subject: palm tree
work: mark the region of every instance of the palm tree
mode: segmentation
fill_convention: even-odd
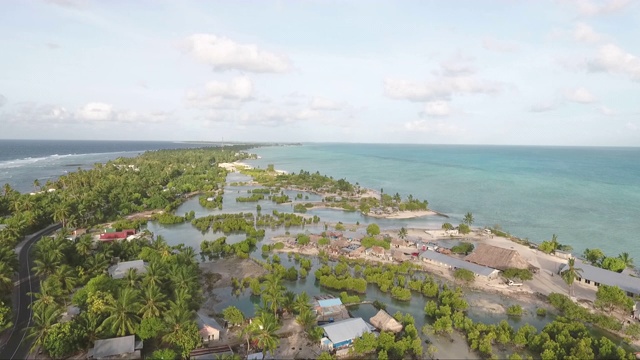
[[[53,217],[54,221],[58,222],[62,222],[62,227],[65,228],[66,226],[66,220],[69,218],[70,214],[70,210],[67,204],[63,203],[60,203],[54,208],[53,213]]]
[[[628,254],[630,253],[624,252],[619,255],[619,258],[624,262],[626,267],[629,268],[633,268],[633,258]]]
[[[51,276],[60,283],[62,290],[69,294],[73,291],[78,282],[77,276],[73,268],[66,264],[63,264],[57,268]]]
[[[470,226],[473,224],[474,220],[473,214],[471,212],[467,212],[464,217],[463,219],[463,223],[468,224],[466,225]]]
[[[571,258],[568,260],[568,264],[564,271],[561,274],[563,279],[567,284],[569,288],[569,295],[573,297],[573,285],[575,278],[582,278],[582,268],[575,268],[575,258]]]
[[[144,305],[142,307],[140,311],[142,318],[156,317],[160,317],[161,313],[165,310],[166,306],[165,296],[158,287],[154,285],[146,286],[142,297]]]
[[[18,258],[13,248],[8,246],[0,246],[0,264],[6,265],[12,272],[18,270],[19,263]],[[1,234],[7,230],[0,231]]]
[[[141,306],[139,293],[135,290],[131,288],[123,288],[120,292],[115,304],[106,306],[107,311],[111,315],[105,319],[100,327],[101,329],[108,328],[118,336],[123,336],[134,333],[135,326],[140,320],[139,316],[137,315],[140,311]]]
[[[93,244],[92,239],[90,235],[83,235],[76,239],[74,246],[77,253],[82,257],[88,257],[91,253]]]
[[[44,339],[53,325],[57,323],[62,313],[62,309],[57,305],[47,305],[43,306],[32,307],[33,311],[32,318],[34,325],[28,328],[28,338],[34,341],[30,350],[34,351],[37,347],[42,345]]]
[[[296,296],[293,307],[294,309],[298,314],[303,312],[304,310],[309,309],[310,309],[310,298],[307,293],[303,291]]]
[[[280,340],[276,333],[276,332],[280,327],[275,317],[270,314],[263,313],[260,317],[255,318],[256,328],[254,335],[254,339],[257,340],[257,345],[262,348],[263,358],[266,358],[267,351],[273,352],[278,346]]]
[[[99,251],[96,255],[87,259],[84,265],[88,272],[92,277],[105,272],[110,262],[105,254]]]
[[[406,228],[404,227],[402,227],[399,232],[398,235],[400,239],[405,240],[408,234],[408,232]]]
[[[46,277],[54,273],[60,264],[60,261],[55,258],[59,257],[53,252],[44,252],[39,254],[38,259],[34,260],[35,267],[32,270],[34,271],[36,276]]]
[[[140,278],[137,269],[133,268],[129,268],[131,269],[128,269],[126,274],[125,276],[125,280],[128,287],[134,288],[134,289],[138,287],[138,285]]]
[[[250,351],[251,347],[250,344],[257,331],[257,324],[255,321],[243,327],[240,333],[240,338],[247,341],[247,354],[249,354],[252,352]]]
[[[282,304],[282,308],[288,313],[292,313],[294,310],[294,306],[296,295],[294,292],[290,291],[286,291],[284,294],[284,298]]]
[[[284,301],[285,297],[283,293],[284,287],[280,276],[275,274],[266,275],[265,287],[263,291],[262,296],[263,300],[267,303],[269,308],[273,311],[274,316],[277,316],[277,311],[280,306]]]
[[[38,307],[47,306],[59,306],[59,303],[61,303],[62,291],[60,283],[53,279],[54,278],[50,278],[44,281],[40,281],[40,291],[35,293],[28,293],[37,299],[31,304],[32,310]]]
[[[164,269],[163,264],[158,261],[153,261],[147,266],[147,270],[143,277],[143,281],[142,282],[144,286],[161,286],[163,277]]]
[[[7,263],[0,262],[0,293],[5,294],[10,294],[11,290],[13,287],[13,274],[14,272]]]
[[[315,315],[308,309],[304,309],[296,319],[296,321],[307,330],[317,323],[317,319]]]
[[[33,184],[35,191],[38,191],[40,186],[40,183],[38,179],[35,179],[33,183]]]

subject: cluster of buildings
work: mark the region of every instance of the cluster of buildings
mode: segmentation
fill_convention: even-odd
[[[354,318],[350,317],[345,307],[339,298],[332,298],[327,296],[314,299],[314,309],[318,316],[319,323],[325,323],[319,326],[323,329],[323,336],[320,342],[321,348],[326,351],[334,351],[339,355],[346,353],[356,339],[361,337],[366,333],[372,333],[376,335],[381,331],[391,331],[396,333],[402,330],[402,324],[397,321],[382,309],[367,323],[362,317]]]

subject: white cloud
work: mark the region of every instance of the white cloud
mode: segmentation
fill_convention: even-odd
[[[567,100],[574,102],[585,104],[592,103],[596,101],[596,97],[583,87],[581,87],[576,89],[572,90],[566,92],[565,96]]]
[[[552,101],[543,102],[532,105],[529,109],[530,112],[535,112],[535,113],[552,111],[557,109],[562,105],[562,101],[554,100]]]
[[[212,66],[214,71],[236,70],[260,73],[281,73],[289,71],[291,67],[290,61],[287,57],[258,49],[257,45],[253,44],[239,44],[227,38],[218,36],[211,34],[195,34],[188,37],[185,41],[185,49],[199,61]]]
[[[32,103],[22,103],[18,104],[10,111],[6,111],[0,115],[0,121],[19,124],[23,123],[28,124],[55,124],[100,123],[157,123],[167,121],[170,114],[166,112],[151,112],[124,110],[118,110],[109,104],[98,102],[91,102],[73,111],[69,111],[64,107],[57,105],[43,105]]]
[[[604,106],[601,106],[597,109],[601,112],[600,113],[606,116],[613,116],[617,115],[617,112],[614,110],[607,107],[603,105]]]
[[[440,77],[424,83],[419,83],[400,79],[388,78],[384,80],[384,94],[388,97],[395,99],[405,99],[411,101],[425,101],[449,99],[454,95],[475,94],[493,94],[497,93],[501,90],[501,86],[497,83],[482,80],[467,76],[457,76],[455,77]]]
[[[426,115],[436,117],[445,117],[449,116],[452,112],[450,105],[449,107],[449,102],[440,100],[428,102],[425,105],[424,112]]]
[[[334,111],[341,110],[346,106],[342,103],[339,103],[332,100],[321,97],[313,97],[310,102],[309,106],[311,110],[319,110]]]
[[[89,121],[112,121],[115,114],[112,105],[104,103],[93,102],[87,104],[75,112],[75,116],[77,119]]]
[[[568,3],[574,6],[581,15],[588,16],[593,16],[604,15],[614,13],[624,9],[626,7],[632,3],[632,0],[564,0],[564,2]]]
[[[199,107],[226,108],[232,108],[237,107],[243,102],[253,100],[253,82],[247,77],[243,76],[234,78],[229,82],[212,81],[206,84],[204,91],[200,92],[193,90],[187,92],[186,100],[190,106]]]
[[[502,41],[492,38],[485,38],[482,43],[483,46],[486,50],[498,52],[515,52],[519,51],[519,46],[513,43]]]
[[[228,111],[212,110],[204,116],[205,121],[212,123],[225,123],[234,124],[240,127],[255,126],[276,127],[298,123],[304,121],[320,119],[320,113],[316,111],[308,109],[298,109],[294,110],[269,107],[257,111],[252,113],[233,111]]]
[[[470,75],[476,72],[476,71],[472,64],[474,58],[459,53],[444,61],[440,63],[442,74],[445,76]]]
[[[77,9],[81,8],[85,6],[85,0],[45,0],[45,2],[55,5],[68,8],[72,8]]]
[[[630,77],[634,81],[640,81],[640,58],[627,52],[615,45],[611,44],[607,44],[600,47],[595,58],[589,59],[587,62],[589,71],[596,72],[606,72],[616,74],[622,74]]]
[[[7,102],[7,98],[1,94],[0,95],[0,107],[4,106]]]
[[[628,130],[635,131],[639,130],[638,129],[638,125],[635,125],[637,124],[631,122],[627,122],[625,126]]]
[[[406,122],[404,125],[404,129],[410,132],[414,132],[429,133],[435,135],[454,135],[459,134],[464,131],[464,129],[452,124],[442,121],[433,122],[425,120],[415,120],[417,121]]]
[[[588,25],[584,23],[578,23],[573,30],[572,33],[573,38],[578,41],[588,43],[597,43],[601,41],[605,38],[603,35],[598,33],[592,28]]]

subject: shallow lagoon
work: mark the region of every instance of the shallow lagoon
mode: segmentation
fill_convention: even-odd
[[[497,294],[467,291],[464,297],[471,303],[467,315],[475,321],[491,324],[496,324],[505,319],[516,329],[524,324],[528,323],[539,329],[553,320],[553,316],[539,317],[535,315],[535,305]],[[346,224],[359,223],[363,225],[376,222],[383,229],[397,229],[401,227],[422,228],[439,227],[444,220],[441,216],[432,216],[410,219],[381,219],[364,216],[358,212],[348,212],[326,208],[310,209],[305,215],[309,216],[318,215],[321,219],[320,223],[301,227],[281,228],[265,228],[265,238],[257,244],[257,248],[250,256],[263,262],[266,258],[261,252],[261,246],[275,236],[283,235],[288,231],[292,234],[304,232],[319,233],[324,231],[324,223],[336,223],[340,220]],[[281,212],[292,212],[293,204],[276,204],[267,199],[257,202],[241,203],[234,200],[239,196],[247,196],[247,190],[258,188],[250,186],[230,186],[230,182],[247,182],[250,178],[240,174],[231,173],[228,177],[224,195],[223,210],[202,208],[197,198],[190,199],[180,206],[176,212],[179,215],[193,210],[197,217],[227,213],[256,212],[256,205],[260,204],[262,211],[271,213],[274,209]],[[155,234],[163,236],[169,245],[185,244],[198,251],[202,240],[214,240],[225,235],[229,244],[240,242],[247,237],[243,234],[227,234],[210,231],[203,233],[188,223],[173,225],[161,225],[156,222],[148,222],[147,228]],[[432,323],[424,313],[424,307],[428,299],[416,293],[410,302],[397,301],[388,294],[380,291],[376,285],[369,285],[366,293],[360,298],[370,300],[379,300],[387,305],[387,310],[391,315],[398,311],[411,314],[416,319],[416,327],[420,330],[423,325]],[[249,289],[239,296],[233,295],[231,287],[216,289],[217,302],[213,309],[218,312],[231,305],[236,306],[248,316],[253,316],[256,305],[260,303],[260,298],[251,295]],[[308,278],[295,281],[284,281],[285,288],[296,293],[305,291],[311,296],[323,294],[332,294],[338,297],[340,292],[320,287],[312,273],[321,265],[317,258],[312,258],[312,269],[309,274]],[[473,300],[479,298],[489,303],[499,304],[505,307],[519,303],[526,311],[521,318],[512,318],[503,313],[495,313],[473,305]],[[348,308],[353,317],[362,317],[368,321],[377,311],[372,305],[361,305]],[[320,197],[314,193],[296,191],[285,192],[293,199],[297,193],[303,193],[303,199],[299,202],[319,201]],[[280,261],[286,267],[299,266],[284,253],[279,253]],[[431,340],[439,347],[447,342],[446,338],[430,336]],[[605,332],[598,332],[599,335],[605,335],[620,344],[620,339]],[[364,233],[364,226],[354,233],[346,232],[346,236]],[[457,244],[460,240],[451,240],[449,246]],[[306,195],[309,199],[303,200]]]

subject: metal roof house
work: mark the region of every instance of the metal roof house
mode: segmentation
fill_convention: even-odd
[[[576,281],[582,284],[589,285],[596,288],[603,284],[611,286],[616,286],[627,293],[628,296],[640,295],[640,278],[635,277],[628,275],[611,271],[590,265],[576,259],[575,262],[575,268],[582,269],[582,277],[577,278]],[[558,273],[560,274],[564,271],[568,264],[563,264]]]
[[[345,320],[320,326],[323,328],[325,337],[321,341],[321,346],[325,348],[334,349],[339,349],[345,347],[350,346],[354,340],[360,337],[365,333],[370,333],[372,328],[361,318],[352,318]]]
[[[132,261],[120,262],[116,265],[111,266],[108,270],[111,277],[115,279],[121,279],[125,277],[129,269],[135,269],[139,275],[146,273],[146,266],[143,260],[134,260]]]
[[[135,335],[128,336],[122,337],[100,340],[96,340],[93,348],[88,351],[88,359],[114,359],[118,358],[135,359],[141,359],[141,350],[143,347],[142,341],[135,341]]]
[[[197,316],[197,322],[199,329],[199,333],[202,340],[205,344],[210,341],[219,340],[223,329],[221,325],[214,319],[198,311]]]
[[[499,270],[476,264],[453,257],[440,253],[432,251],[425,251],[419,254],[419,258],[423,261],[454,270],[460,268],[472,271],[477,276],[481,276],[490,279],[497,277]]]

